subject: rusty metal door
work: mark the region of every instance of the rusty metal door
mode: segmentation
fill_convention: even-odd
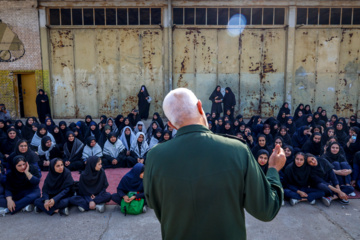
[[[192,90],[202,100],[205,111],[211,110],[211,101],[208,99],[217,84],[223,87],[231,87],[237,99],[236,113],[240,113],[247,117],[257,114],[267,117],[276,115],[283,102],[285,90],[284,85],[285,57],[285,37],[286,31],[282,29],[245,29],[243,33],[237,37],[233,37],[228,34],[226,29],[175,29],[173,35],[173,73],[174,87],[186,87]]]
[[[163,67],[163,33],[161,29],[75,29],[71,30],[50,30],[51,50],[51,68],[52,92],[54,100],[54,117],[74,117],[82,118],[89,114],[95,117],[102,115],[115,116],[119,114],[128,114],[132,108],[137,107],[137,94],[142,84],[146,85],[150,95],[154,99],[151,105],[150,112],[158,111],[162,114],[161,106],[164,90]]]
[[[296,34],[295,61],[295,81],[293,85],[292,96],[295,108],[299,103],[310,104],[313,110],[320,106],[327,111],[328,115],[335,114],[346,117],[357,113],[358,109],[359,81],[358,69],[360,68],[360,31],[357,29],[341,29],[297,29]]]

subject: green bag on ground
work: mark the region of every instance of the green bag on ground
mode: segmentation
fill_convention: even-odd
[[[129,203],[125,202],[122,198],[120,208],[121,212],[125,214],[126,217],[126,214],[135,215],[141,214],[143,212],[144,200],[145,199],[135,199]],[[138,194],[135,192],[130,192],[126,195],[130,198],[134,195]]]

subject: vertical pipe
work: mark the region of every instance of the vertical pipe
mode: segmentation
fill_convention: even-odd
[[[172,29],[173,25],[172,16],[172,1],[170,0],[168,0],[168,20],[167,18],[169,28],[168,35],[169,40],[168,41],[168,47],[169,55],[168,53],[169,79],[169,90],[170,92],[173,88],[173,49],[172,51],[173,43],[173,33]]]

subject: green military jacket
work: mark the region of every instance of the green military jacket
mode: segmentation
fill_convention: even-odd
[[[264,221],[270,221],[278,214],[283,198],[283,191],[277,171],[273,168],[269,168],[266,177],[246,145],[236,139],[232,139],[214,134],[203,125],[189,125],[178,130],[176,138],[164,143],[159,144],[150,151],[147,156],[144,178],[144,189],[147,202],[149,207],[154,209],[155,213],[161,224],[162,238],[172,240],[181,239],[185,240],[196,239],[246,239],[245,218],[244,209],[257,219]]]

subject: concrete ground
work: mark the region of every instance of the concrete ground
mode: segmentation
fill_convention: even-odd
[[[161,239],[160,225],[155,215],[153,210],[149,209],[147,213],[135,216],[124,216],[120,211],[118,206],[109,205],[103,214],[93,211],[83,213],[79,212],[76,207],[71,208],[69,217],[61,217],[57,214],[49,216],[44,213],[19,213],[13,216],[9,215],[0,218],[1,240],[26,239],[32,239],[36,240],[47,239],[64,239],[68,240],[73,239],[80,239],[93,240],[97,239],[152,240]],[[288,204],[282,207],[278,215],[272,222],[266,223],[258,221],[248,214],[246,215],[247,239],[290,239],[294,240],[301,239],[360,239],[360,230],[359,226],[360,220],[360,199],[352,200],[350,205],[344,206],[337,202],[333,202],[329,208],[323,205],[320,201],[313,207],[307,203],[301,203],[293,207]],[[221,224],[221,218],[218,223]]]

